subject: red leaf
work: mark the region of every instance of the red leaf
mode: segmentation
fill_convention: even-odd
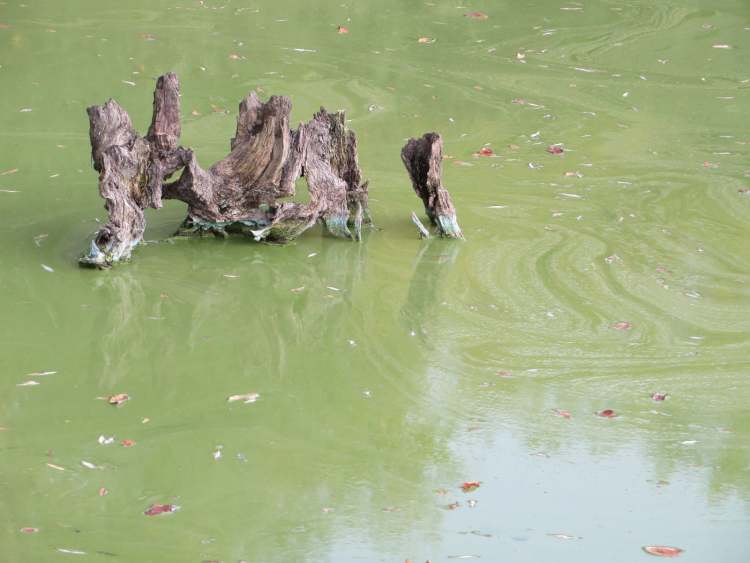
[[[107,495],[109,491],[106,488],[102,487],[101,487],[98,492],[99,496],[102,497]]]
[[[36,533],[40,530],[38,528],[32,527],[24,527],[20,529],[20,532],[28,534],[35,533]]]
[[[684,550],[676,547],[662,546],[644,546],[642,549],[647,553],[651,555],[659,556],[664,557],[676,557],[680,555]]]
[[[629,330],[632,328],[632,324],[629,322],[625,321],[621,321],[613,324],[612,323],[612,328],[619,330]]]
[[[133,440],[129,439],[125,439],[121,441],[121,445],[124,447],[130,447],[135,445],[137,443]]]
[[[472,12],[464,14],[465,17],[472,19],[485,20],[489,18],[489,17],[486,13],[478,11],[474,11],[476,12]]]
[[[598,416],[603,417],[612,418],[617,416],[617,414],[611,409],[605,409],[596,413]]]
[[[488,157],[494,155],[494,153],[491,148],[487,147],[482,147],[476,154],[480,156],[483,156]]]
[[[349,32],[348,28],[339,25],[337,28],[337,32],[340,34],[346,34]]]
[[[569,419],[570,419],[572,415],[571,415],[570,411],[566,410],[557,409],[553,409],[553,412],[557,415],[564,418]]]
[[[468,482],[464,482],[461,486],[462,491],[466,493],[473,491],[480,487],[481,483],[481,482],[470,481]]]
[[[545,150],[551,154],[562,154],[564,151],[563,147],[558,145],[551,145]]]
[[[177,505],[169,504],[154,504],[143,513],[148,516],[153,516],[158,515],[164,513],[170,513],[179,510],[179,508]]]
[[[669,396],[667,395],[669,394],[656,392],[651,395],[652,400],[657,401],[663,401]]]

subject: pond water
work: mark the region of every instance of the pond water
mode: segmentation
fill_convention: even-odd
[[[460,2],[231,0],[33,1],[0,1],[0,413],[0,548],[3,561],[187,561],[310,562],[397,561],[630,562],[651,560],[643,546],[663,545],[683,548],[680,561],[737,563],[750,560],[750,131],[750,5],[742,0]],[[108,271],[79,269],[76,260],[105,216],[91,164],[86,107],[115,97],[145,133],[155,77],[169,70],[182,78],[183,144],[195,148],[204,167],[226,154],[239,100],[251,89],[291,96],[295,121],[307,120],[317,108],[344,109],[360,141],[360,164],[369,181],[375,227],[359,245],[325,236],[318,227],[284,248],[239,240],[168,240],[186,212],[180,201],[148,214],[147,244],[134,252],[134,260]],[[421,210],[398,154],[406,138],[434,130],[445,136],[444,180],[454,199],[467,241],[419,240],[408,214]],[[152,504],[179,504],[177,513],[143,515]],[[227,402],[228,395],[259,392],[254,403]],[[119,392],[131,398],[118,408],[100,399]],[[474,480],[480,488],[464,493],[460,485]],[[560,142],[563,155],[545,151]]]

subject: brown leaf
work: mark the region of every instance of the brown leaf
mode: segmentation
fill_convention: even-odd
[[[168,513],[175,512],[181,508],[177,505],[169,504],[153,504],[143,513],[148,516],[153,516],[158,515],[164,513]]]
[[[12,174],[17,172],[20,170],[17,168],[13,168],[4,171],[0,173],[0,177],[1,176]]]
[[[485,20],[489,18],[489,17],[486,13],[479,11],[473,11],[475,12],[470,12],[463,15],[466,17],[472,19],[481,20]]]
[[[107,400],[109,404],[119,406],[130,399],[129,395],[125,393],[120,393],[108,397]]]
[[[680,555],[684,550],[680,548],[667,546],[644,546],[642,549],[647,553],[651,555],[663,557],[676,557]]]

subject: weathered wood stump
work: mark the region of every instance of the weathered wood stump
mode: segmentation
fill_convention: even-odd
[[[126,111],[114,101],[88,108],[93,164],[99,175],[99,189],[109,215],[108,223],[98,231],[87,253],[80,258],[80,264],[105,267],[129,258],[133,248],[142,241],[145,228],[144,208],[161,208],[163,199],[178,199],[188,204],[187,216],[177,234],[184,235],[245,233],[259,240],[285,242],[295,238],[321,220],[333,236],[360,240],[362,221],[368,221],[368,183],[362,181],[358,164],[356,135],[346,129],[344,112],[330,114],[323,108],[308,122],[293,130],[289,129],[290,99],[275,95],[263,103],[253,91],[240,104],[235,137],[231,141],[229,154],[206,170],[200,167],[192,150],[177,145],[181,130],[180,117],[179,81],[176,75],[169,73],[158,78],[154,96],[152,123],[146,136],[142,137],[136,132]],[[295,195],[295,180],[306,177],[310,198],[307,204],[277,200]],[[165,183],[180,168],[183,172],[176,181]]]
[[[440,236],[452,238],[464,238],[457,221],[456,212],[449,193],[442,185],[442,150],[443,144],[441,136],[437,133],[425,133],[420,139],[410,139],[403,148],[401,152],[401,158],[410,176],[416,195],[422,199],[426,213],[432,224],[436,226]],[[420,232],[420,236],[430,236],[414,213],[412,219]]]

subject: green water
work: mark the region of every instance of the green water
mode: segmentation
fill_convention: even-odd
[[[646,562],[643,545],[669,545],[685,549],[679,561],[736,563],[750,561],[750,196],[750,65],[750,6],[746,1],[648,0],[565,2],[340,2],[144,0],[5,0],[0,7],[0,428],[0,560],[11,562],[82,561],[423,562],[473,556],[492,562]],[[345,110],[360,143],[360,163],[371,187],[371,209],[377,225],[360,245],[327,237],[317,227],[286,248],[238,240],[165,241],[184,217],[185,205],[175,201],[148,215],[147,245],[135,251],[133,261],[106,272],[79,269],[75,261],[105,216],[90,163],[86,107],[115,97],[145,133],[155,76],[171,70],[182,78],[183,144],[195,148],[204,167],[227,153],[238,101],[252,88],[292,97],[295,121],[307,120],[319,106]],[[433,129],[445,136],[445,184],[451,191],[467,242],[419,241],[408,213],[421,210],[398,155],[405,139]],[[154,502],[180,505],[179,512],[150,517],[142,513]],[[227,403],[229,394],[260,392],[253,404]],[[96,399],[125,392],[132,398],[119,408]],[[481,481],[481,488],[464,494],[463,481]],[[472,157],[487,143],[497,157]],[[546,153],[552,143],[564,143],[564,155]],[[650,400],[654,391],[670,394],[663,403]],[[617,418],[597,417],[601,409],[614,409]],[[489,19],[463,17],[478,9]]]

